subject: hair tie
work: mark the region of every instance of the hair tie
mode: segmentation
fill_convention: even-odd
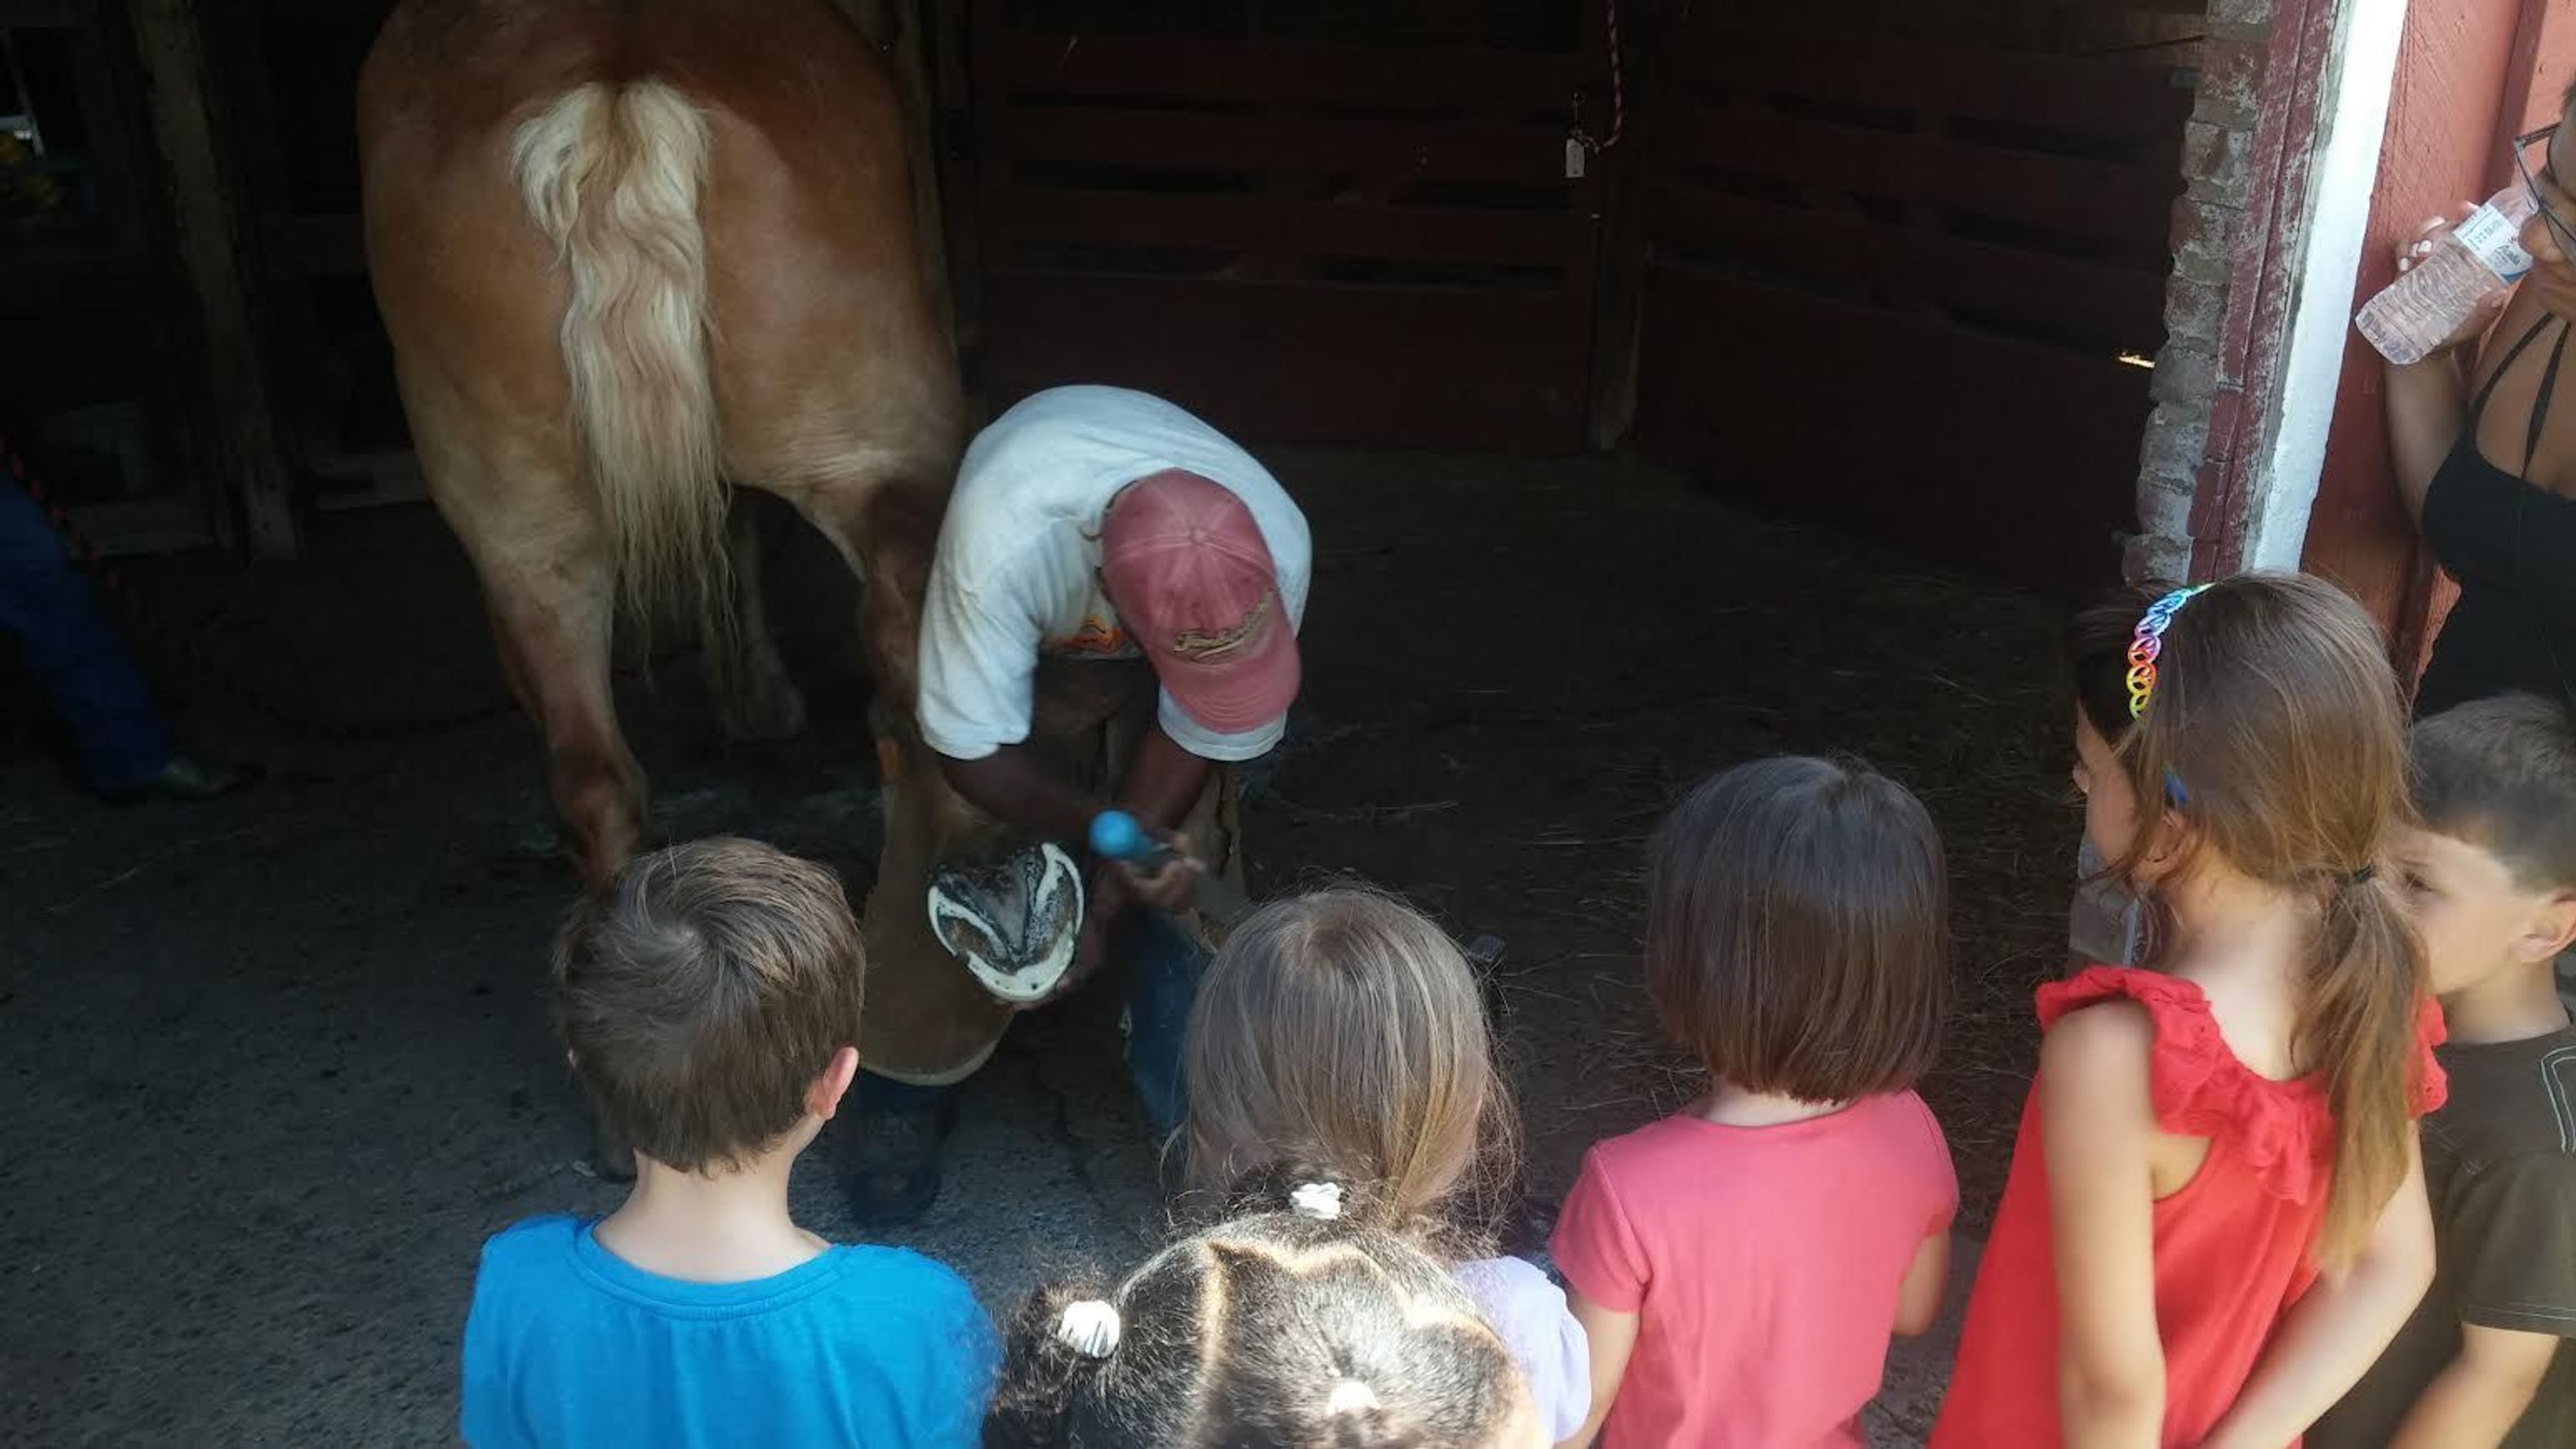
[[[2210,586],[2192,585],[2167,593],[2150,606],[2136,629],[2128,653],[2129,668],[2126,675],[2126,684],[2130,698],[2130,715],[2133,720],[2143,715],[2158,679],[2157,661],[2160,656],[2163,636],[2175,615],[2186,602]]]
[[[1379,1398],[1368,1384],[1353,1378],[1343,1378],[1336,1382],[1326,1402],[1326,1414],[1335,1416],[1364,1414],[1376,1411],[1382,1407]]]
[[[1122,1323],[1113,1304],[1098,1300],[1082,1300],[1066,1304],[1055,1330],[1055,1336],[1059,1342],[1087,1358],[1100,1359],[1111,1355],[1120,1340]]]
[[[1344,1190],[1338,1182],[1323,1181],[1300,1184],[1289,1193],[1289,1205],[1298,1215],[1319,1220],[1331,1221],[1340,1218],[1343,1212]]]
[[[2346,885],[2356,887],[2365,885],[2375,879],[2377,866],[2374,861],[2365,864],[2361,867],[2346,874],[2344,880]]]

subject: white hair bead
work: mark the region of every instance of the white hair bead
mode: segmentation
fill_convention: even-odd
[[[1066,1304],[1056,1329],[1056,1337],[1064,1345],[1089,1358],[1105,1358],[1115,1349],[1120,1339],[1121,1321],[1113,1304],[1098,1300],[1082,1300]]]
[[[1367,1383],[1351,1378],[1343,1378],[1334,1385],[1326,1405],[1327,1413],[1331,1415],[1362,1414],[1374,1411],[1381,1407],[1380,1400]]]
[[[1300,1215],[1321,1220],[1336,1220],[1343,1214],[1344,1190],[1338,1182],[1314,1182],[1296,1186],[1289,1195],[1290,1208]]]

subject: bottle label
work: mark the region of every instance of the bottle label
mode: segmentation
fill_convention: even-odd
[[[2515,280],[2530,268],[2532,259],[2518,244],[2519,223],[2491,203],[2480,207],[2452,231],[2453,238],[2489,270],[2505,281]]]

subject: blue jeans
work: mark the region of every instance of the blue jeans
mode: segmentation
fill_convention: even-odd
[[[110,792],[138,787],[164,771],[174,757],[161,719],[121,639],[96,609],[87,584],[36,502],[12,482],[0,476],[0,629],[18,636],[27,668],[74,739],[83,778],[92,788]]]
[[[1208,960],[1207,954],[1172,918],[1142,906],[1132,908],[1118,926],[1110,943],[1112,959],[1124,963],[1128,971],[1128,1000],[1122,1024],[1127,1064],[1157,1142],[1166,1139],[1184,1123],[1186,1104],[1180,1057],[1185,1028]]]

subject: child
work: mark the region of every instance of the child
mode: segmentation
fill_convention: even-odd
[[[2086,797],[2085,832],[2123,885],[2147,905],[2146,970],[2096,966],[2039,990],[2040,1067],[1970,1304],[1958,1363],[1932,1441],[1936,1449],[2111,1444],[2277,1449],[2292,1442],[2359,1377],[2425,1290],[2432,1250],[2412,1118],[2440,1101],[2439,1020],[2420,990],[2420,948],[2379,865],[2402,802],[2402,720],[2397,685],[2373,622],[2333,585],[2299,575],[2251,575],[2087,618],[2070,638],[2078,699],[2076,784]]]
[[[1521,1365],[1553,1441],[1583,1422],[1589,1398],[1585,1343],[1560,1291],[1537,1267],[1516,1258],[1486,1256],[1515,1154],[1516,1120],[1499,1070],[1474,973],[1449,937],[1421,914],[1386,896],[1337,888],[1271,904],[1239,924],[1206,970],[1184,1038],[1189,1174],[1199,1189],[1225,1191],[1247,1174],[1292,1167],[1305,1176],[1363,1186],[1388,1225],[1448,1258],[1459,1281]]]
[[[1272,1201],[1289,1206],[1231,1220],[1166,1248],[1111,1290],[1094,1294],[1062,1286],[1040,1289],[1011,1325],[1004,1376],[983,1439],[993,1449],[1206,1449],[1256,1445],[1287,1449],[1364,1449],[1438,1445],[1446,1449],[1542,1449],[1549,1439],[1508,1352],[1438,1262],[1403,1234],[1378,1227],[1364,1186],[1272,1176]]]
[[[790,1166],[835,1111],[855,1072],[863,966],[859,936],[840,887],[830,871],[752,842],[717,838],[635,859],[600,900],[578,907],[556,946],[556,1012],[575,1069],[605,1122],[633,1143],[638,1175],[626,1203],[606,1218],[534,1217],[487,1241],[464,1340],[462,1434],[474,1446],[825,1444],[940,1446],[972,1444],[998,1352],[990,1323],[955,1273],[905,1250],[834,1246],[797,1227],[787,1210]]]
[[[2576,1226],[2576,1030],[2553,984],[2552,957],[2576,940],[2576,720],[2564,706],[2525,694],[2461,705],[2415,726],[2410,768],[2422,829],[2401,831],[2396,849],[2450,1037],[2438,1054],[2451,1086],[2448,1104],[2424,1120],[2423,1149],[2439,1256],[2434,1287],[2378,1364],[2307,1439],[2313,1449],[2564,1449],[2576,1436]]]
[[[1901,786],[1861,765],[1782,757],[1741,765],[1700,784],[1660,827],[1650,850],[1644,978],[1660,1024],[1708,1069],[1711,1089],[1681,1114],[1591,1148],[1551,1244],[1591,1344],[1593,1403],[1577,1442],[1600,1430],[1603,1445],[1775,1449],[1862,1445],[1857,1416],[1879,1388],[1890,1333],[1921,1333],[1937,1314],[1958,1190],[1939,1124],[1911,1089],[1936,1055],[1947,979],[1946,876],[1937,832],[1920,803]]]

